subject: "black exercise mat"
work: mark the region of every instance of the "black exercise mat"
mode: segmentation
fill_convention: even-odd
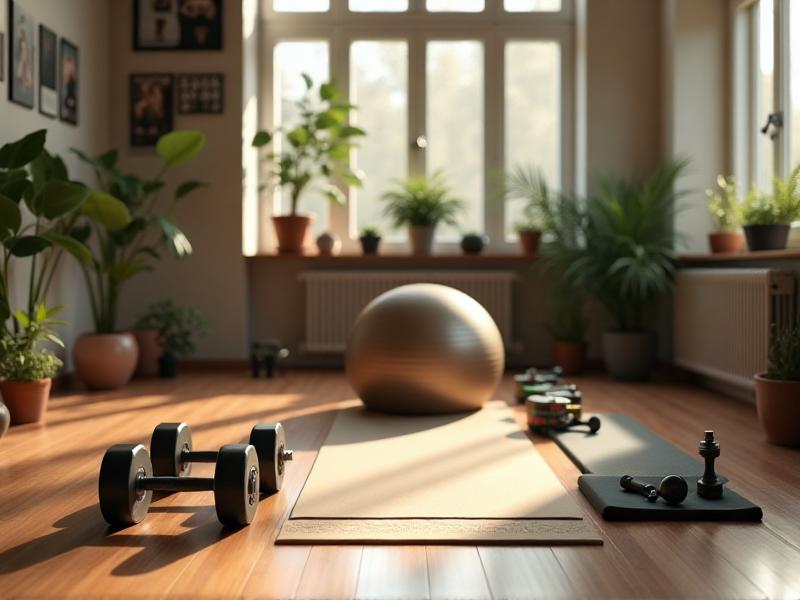
[[[596,434],[576,430],[554,433],[553,437],[557,443],[583,473],[601,475],[631,476],[651,475],[663,477],[668,474],[674,474],[686,477],[701,476],[705,467],[699,456],[695,458],[682,451],[661,438],[630,416],[619,414],[600,414],[601,428]],[[716,462],[724,464],[724,445],[721,458]],[[699,430],[698,445],[704,431]]]
[[[623,490],[620,486],[618,476],[582,475],[578,479],[579,489],[603,518],[610,521],[760,521],[763,515],[762,509],[726,487],[720,500],[708,500],[698,496],[696,492],[696,484],[698,477],[686,477],[689,488],[688,496],[681,505],[671,506],[660,498],[654,503],[650,503],[644,496]],[[662,477],[637,477],[642,481],[658,487]]]

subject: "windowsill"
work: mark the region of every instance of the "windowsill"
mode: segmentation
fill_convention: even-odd
[[[679,256],[679,260],[683,263],[718,262],[745,262],[752,261],[773,260],[796,259],[800,258],[800,248],[789,248],[791,249],[749,252],[708,254],[699,254],[683,255]]]
[[[288,254],[277,254],[269,253],[245,257],[247,260],[260,261],[293,261],[316,262],[368,262],[372,263],[421,262],[429,263],[444,262],[532,262],[536,260],[536,256],[506,253],[502,254],[494,254],[488,253],[476,255],[451,254],[416,255],[399,253],[393,254],[365,255],[361,254],[342,254],[331,256],[325,256],[317,254],[296,255]]]

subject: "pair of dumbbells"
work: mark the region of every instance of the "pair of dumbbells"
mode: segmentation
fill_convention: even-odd
[[[281,490],[285,469],[285,463],[292,460],[294,453],[286,448],[286,438],[282,424],[259,424],[252,429],[248,444],[234,444],[222,446],[218,451],[197,451],[193,449],[191,431],[186,423],[162,423],[155,428],[151,440],[151,453],[141,444],[122,444],[113,446],[107,450],[101,464],[99,480],[99,500],[101,511],[106,521],[113,525],[131,525],[141,522],[148,513],[154,491],[173,492],[213,491],[217,516],[224,525],[243,526],[251,522],[257,510],[261,494],[271,494]],[[189,477],[193,462],[215,463],[214,478]]]

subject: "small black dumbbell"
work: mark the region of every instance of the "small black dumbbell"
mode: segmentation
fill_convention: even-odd
[[[99,479],[99,504],[103,516],[108,523],[114,525],[131,525],[141,522],[149,510],[153,491],[186,492],[213,491],[218,519],[225,525],[236,526],[248,525],[252,520],[259,504],[258,484],[259,474],[258,458],[254,446],[241,444],[223,446],[218,453],[214,478],[168,477],[154,476],[149,454],[142,444],[122,444],[113,446],[106,451],[101,464]]]
[[[595,434],[599,430],[601,426],[601,421],[598,416],[593,416],[585,421],[575,418],[571,421],[569,423],[565,428],[570,430],[579,427],[584,426],[588,426],[590,434]]]
[[[705,468],[703,476],[697,481],[697,490],[698,496],[708,499],[720,499],[723,494],[723,482],[717,475],[715,471],[715,461],[720,455],[720,445],[715,439],[714,433],[711,429],[704,432],[704,438],[699,445],[699,454],[705,459]]]
[[[647,498],[649,502],[655,502],[658,497],[662,497],[668,504],[675,505],[682,503],[688,495],[688,485],[683,477],[676,475],[670,475],[663,478],[658,487],[638,481],[629,475],[625,475],[620,480],[621,487],[626,490],[641,494]]]
[[[163,423],[156,426],[151,437],[150,447],[154,476],[185,477],[191,473],[191,463],[213,463],[218,461],[218,451],[197,451],[193,449],[191,430],[187,423]],[[257,424],[252,428],[248,443],[255,448],[260,466],[260,476],[259,489],[262,494],[271,494],[281,490],[285,469],[285,462],[293,460],[293,452],[287,449],[284,429],[280,423],[273,424]]]

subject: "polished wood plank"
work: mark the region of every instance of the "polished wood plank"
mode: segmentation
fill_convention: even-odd
[[[800,597],[800,451],[766,444],[758,427],[754,407],[699,388],[665,381],[625,385],[597,375],[579,378],[588,411],[629,413],[672,443],[693,455],[704,428],[714,428],[723,447],[718,469],[730,479],[729,485],[765,508],[764,524],[702,523],[607,523],[599,519],[577,489],[577,469],[551,440],[537,438],[532,441],[566,488],[604,535],[603,547],[274,546],[274,540],[299,494],[337,411],[353,395],[340,371],[296,371],[274,380],[252,380],[243,372],[205,370],[185,375],[174,381],[142,380],[115,392],[65,394],[52,399],[46,425],[14,427],[0,443],[0,597],[77,598],[123,597],[246,598],[503,598],[558,597],[563,598]],[[96,478],[103,451],[115,442],[148,442],[153,427],[160,421],[190,421],[197,448],[209,448],[246,439],[254,422],[282,420],[296,454],[280,494],[264,499],[252,526],[239,530],[225,530],[217,522],[211,493],[175,494],[155,500],[150,517],[137,526],[115,531],[104,525],[97,506]],[[512,379],[505,377],[497,397],[512,398]],[[211,473],[211,465],[196,465],[197,474]],[[517,407],[516,416],[524,426],[524,413]]]
[[[409,599],[418,600],[430,598],[426,553],[424,547],[416,546],[410,547],[368,546],[363,549],[361,567],[355,597],[361,600],[390,600]]]

